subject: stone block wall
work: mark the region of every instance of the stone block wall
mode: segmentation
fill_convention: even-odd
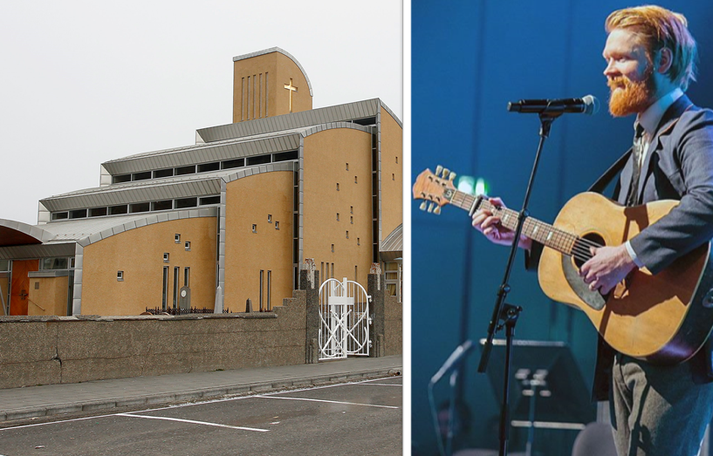
[[[105,379],[246,368],[318,363],[319,301],[318,290],[319,272],[301,271],[301,290],[294,290],[292,298],[285,299],[282,306],[273,308],[273,312],[228,314],[197,314],[177,316],[132,316],[110,317],[86,316],[61,317],[55,316],[30,316],[0,317],[0,388],[7,388],[64,383],[74,383]],[[402,353],[402,303],[384,293],[382,276],[369,275],[370,294],[374,297],[372,336],[372,356],[388,356]]]
[[[305,362],[306,306],[306,291],[295,290],[292,297],[268,313],[219,314],[170,316],[97,317],[88,316],[66,317],[0,317],[0,388],[7,388],[47,384],[72,383],[103,379],[244,368],[301,364]]]
[[[392,296],[385,292],[384,301],[384,325],[385,329],[384,340],[384,356],[403,354],[403,303],[398,302],[396,296]]]
[[[370,312],[373,316],[370,337],[373,341],[369,356],[376,357],[403,354],[403,305],[398,301],[396,296],[389,295],[385,288],[385,279],[379,268],[369,274],[368,291],[372,299]]]

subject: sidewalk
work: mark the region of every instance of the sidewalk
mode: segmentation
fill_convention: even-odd
[[[178,374],[158,376],[103,380],[74,384],[62,384],[20,388],[0,389],[0,426],[3,422],[70,414],[76,414],[121,408],[140,408],[144,406],[155,406],[177,402],[217,398],[229,395],[241,395],[261,393],[289,388],[306,387],[402,374],[402,355],[377,358],[351,358],[314,364]]]

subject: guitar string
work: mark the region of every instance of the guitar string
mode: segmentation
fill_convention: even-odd
[[[553,242],[561,247],[566,244],[572,244],[571,248],[566,250],[576,251],[590,257],[592,256],[589,250],[590,247],[598,248],[603,246],[602,245],[586,238],[580,237],[556,228],[546,223],[530,219],[525,222],[523,230],[531,232],[529,238],[535,238],[532,232],[534,229],[533,224],[537,228],[544,227],[551,231],[553,238],[559,238],[558,242]],[[545,243],[546,239],[534,239],[538,241]],[[513,211],[508,210],[510,215],[514,215],[517,214]]]
[[[590,248],[600,248],[602,245],[591,240],[568,233],[551,226],[543,222],[532,219],[525,220],[525,225],[531,222],[529,227],[523,225],[523,231],[529,231],[533,224],[538,228],[543,226],[550,230],[552,234],[552,238],[561,238],[555,244],[562,248],[562,250],[569,250],[574,258],[581,261],[586,261],[592,258]],[[459,199],[468,207],[471,208],[476,197],[458,192],[452,201]],[[517,215],[517,213],[509,209],[501,209],[507,211],[506,216]],[[496,209],[496,207],[485,200],[483,203],[488,203],[489,209]],[[572,244],[572,248],[567,249],[563,247],[567,244]],[[528,237],[533,238],[532,234]],[[458,206],[463,207],[459,203]]]

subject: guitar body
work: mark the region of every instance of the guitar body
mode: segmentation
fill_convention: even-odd
[[[579,276],[578,270],[585,259],[591,257],[589,245],[619,246],[667,214],[677,205],[677,201],[663,200],[636,207],[624,207],[596,193],[582,193],[572,198],[561,211],[553,226],[529,217],[524,220],[522,234],[545,246],[539,264],[539,279],[543,292],[553,300],[571,305],[583,311],[607,343],[619,352],[657,364],[676,364],[691,358],[705,343],[713,327],[713,269],[709,261],[711,247],[708,242],[689,252],[655,275],[644,269],[634,271],[607,296],[591,291]],[[486,197],[460,192],[452,183],[453,173],[439,166],[435,174],[427,169],[418,176],[413,187],[414,199],[422,199],[421,209],[438,214],[442,206],[452,205],[473,214],[477,210],[485,210],[497,215],[503,228],[516,230],[520,214],[510,209],[495,205]],[[583,259],[576,264],[574,256]]]
[[[543,249],[538,272],[539,282],[545,294],[553,300],[569,304],[585,312],[599,333],[611,347],[622,353],[659,364],[674,364],[692,357],[705,342],[713,325],[713,295],[709,292],[713,282],[713,273],[709,267],[710,244],[706,243],[680,258],[662,272],[652,276],[646,269],[636,270],[607,296],[589,290],[577,273],[578,267],[573,258],[548,248]],[[667,200],[659,201],[636,207],[623,207],[598,194],[582,193],[571,199],[560,212],[554,224],[555,228],[610,246],[620,245],[668,213],[679,202]]]

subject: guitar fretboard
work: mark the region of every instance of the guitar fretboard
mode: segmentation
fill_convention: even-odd
[[[527,217],[524,222],[522,234],[527,237],[548,247],[567,255],[573,255],[577,251],[581,251],[581,238],[573,234],[564,231],[531,217]],[[514,231],[518,222],[518,212],[507,208],[497,207],[482,197],[478,197],[455,190],[449,203],[467,211],[471,214],[480,208],[498,215],[503,226]],[[585,256],[589,256],[589,252],[584,252]]]

